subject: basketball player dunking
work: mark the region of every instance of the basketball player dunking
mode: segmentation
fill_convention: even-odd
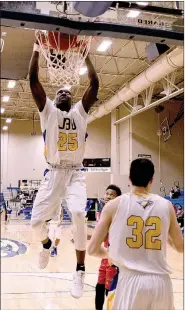
[[[85,92],[81,101],[72,106],[72,99],[70,91],[62,87],[57,92],[53,102],[47,97],[38,77],[39,65],[38,67],[39,55],[39,47],[36,40],[34,47],[29,69],[30,88],[39,111],[42,131],[45,138],[46,158],[49,170],[44,179],[40,187],[33,206],[31,223],[34,230],[42,243],[43,247],[39,259],[39,268],[45,268],[49,261],[51,244],[52,243],[48,236],[45,221],[53,218],[58,212],[57,206],[60,206],[62,199],[66,200],[69,209],[72,214],[74,237],[77,261],[77,265],[72,284],[71,293],[74,298],[80,298],[83,293],[83,287],[85,271],[85,255],[87,234],[87,230],[85,222],[85,209],[87,197],[84,176],[83,172],[81,171],[83,158],[85,149],[85,140],[87,125],[87,118],[89,110],[96,100],[99,86],[98,78],[94,68],[88,56],[85,61],[88,69],[88,75],[90,84]]]
[[[110,245],[109,252],[109,256],[115,265],[119,267],[119,277],[112,309],[117,310],[170,310],[174,309],[172,283],[169,275],[170,271],[166,261],[166,249],[168,241],[178,252],[183,252],[183,239],[181,231],[176,219],[174,209],[171,203],[165,199],[149,192],[153,180],[154,170],[154,165],[149,159],[136,159],[131,163],[130,172],[130,179],[134,188],[131,193],[123,195],[107,203],[104,208],[88,247],[88,251],[90,255],[99,256],[104,258],[108,256],[108,251],[101,245],[109,231],[109,241]]]

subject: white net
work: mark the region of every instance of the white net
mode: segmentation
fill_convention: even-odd
[[[64,36],[59,32],[37,31],[36,34],[42,56],[45,58],[47,65],[50,82],[53,86],[57,86],[70,87],[79,84],[81,70],[83,70],[84,61],[88,54],[90,47],[91,41],[91,37],[81,36],[67,35],[67,40],[65,34]],[[65,42],[61,42],[64,40],[65,35]]]

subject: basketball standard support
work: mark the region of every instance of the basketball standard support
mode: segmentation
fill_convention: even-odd
[[[12,9],[5,6],[6,2],[1,2],[1,26],[25,28],[32,29],[54,31],[58,31],[70,34],[93,36],[107,37],[124,39],[128,40],[132,39],[140,41],[159,43],[164,44],[171,45],[184,46],[184,33],[170,30],[165,30],[150,28],[145,28],[131,25],[121,24],[102,22],[90,21],[86,22],[71,20],[61,17],[48,16],[46,15],[29,13],[25,13],[25,6],[23,12],[22,12],[21,8],[22,2],[18,2],[17,6],[12,6]]]
[[[133,105],[131,100],[134,100],[135,107],[141,111],[148,108],[147,103],[148,102],[144,102],[144,108],[142,103],[142,105],[138,107],[138,103],[137,98],[143,92],[150,88],[152,84],[157,85],[155,84],[163,79],[168,75],[177,70],[182,68],[184,64],[184,50],[179,47],[167,54],[160,58],[150,66],[134,78],[128,83],[126,83],[122,89],[118,91],[115,95],[102,104],[94,111],[89,115],[88,119],[88,123],[89,123],[110,113],[114,109],[120,105],[125,103],[129,101],[130,106],[131,110],[130,114],[127,118],[132,117],[133,113],[137,113],[133,109]],[[151,96],[150,91],[147,95],[147,99]]]
[[[184,93],[184,88],[182,88],[180,89],[175,91],[170,94],[171,95],[166,95],[166,96],[156,101],[152,102],[151,103],[136,111],[135,109],[135,111],[132,109],[131,113],[128,115],[118,120],[113,124],[116,125],[117,125],[124,121],[125,121],[139,114],[156,106],[162,103],[183,93]]]

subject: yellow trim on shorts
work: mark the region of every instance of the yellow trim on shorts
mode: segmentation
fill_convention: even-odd
[[[107,310],[113,310],[113,303],[115,295],[115,291],[110,292],[108,293],[107,302]]]

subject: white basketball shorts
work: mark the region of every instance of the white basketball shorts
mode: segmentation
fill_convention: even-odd
[[[122,270],[119,274],[113,305],[113,310],[174,310],[173,294],[172,283],[169,275],[144,274],[139,272],[126,270]]]
[[[80,170],[58,169],[53,168],[49,170],[41,184],[39,190],[35,199],[32,211],[32,221],[36,220],[45,221],[52,219],[59,214],[59,212],[61,205],[62,199],[66,200],[68,208],[71,213],[78,212],[85,212],[87,197],[85,179],[84,173]]]

